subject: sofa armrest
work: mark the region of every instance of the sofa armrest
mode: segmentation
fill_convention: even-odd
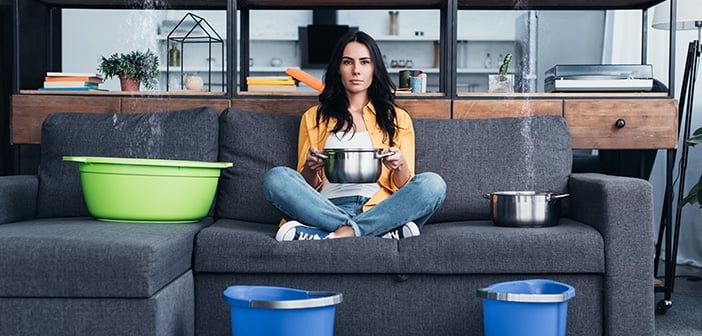
[[[654,316],[653,258],[654,252],[653,228],[654,222],[652,187],[648,181],[641,179],[590,173],[571,174],[569,179],[570,205],[570,216],[574,219],[592,226],[600,232],[604,240],[605,256],[605,272],[603,280],[603,292],[605,328],[604,335],[653,335],[655,331]]]
[[[38,184],[38,176],[19,175],[17,176],[0,176],[0,224],[2,224],[31,219],[35,217],[37,200]]]

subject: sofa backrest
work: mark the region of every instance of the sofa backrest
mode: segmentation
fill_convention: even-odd
[[[416,138],[416,173],[432,171],[443,177],[447,185],[447,198],[440,208],[429,222],[491,218],[491,204],[481,195],[500,191],[566,191],[568,177],[571,173],[572,155],[570,132],[564,118],[557,116],[531,116],[533,117],[467,120],[439,120],[417,119],[413,121]]]
[[[477,120],[440,120],[414,119],[416,138],[416,172],[432,171],[440,174],[447,183],[447,199],[429,222],[455,220],[490,219],[490,202],[482,198],[482,194],[498,191],[515,190],[565,191],[572,164],[572,155],[569,131],[564,119],[559,116],[540,116],[536,117]],[[295,167],[297,159],[297,141],[300,118],[295,116],[249,112],[231,108],[220,115],[220,161],[231,161],[235,166],[222,172],[216,206],[216,216],[262,223],[277,224],[282,216],[265,200],[262,189],[262,177],[271,168],[277,166]]]
[[[42,140],[39,170],[39,184],[37,217],[90,216],[84,201],[77,163],[63,161],[62,156],[96,156],[207,161],[216,161],[218,150],[218,115],[210,108],[203,107],[194,109],[153,113],[129,114],[55,113],[46,118],[42,127]]]
[[[217,217],[230,218],[262,223],[277,224],[282,217],[279,213],[265,198],[262,188],[263,177],[269,169],[278,166],[297,167],[297,142],[300,117],[287,115],[250,112],[234,108],[228,108],[220,116],[220,161],[233,162],[234,166],[222,172],[215,208]]]

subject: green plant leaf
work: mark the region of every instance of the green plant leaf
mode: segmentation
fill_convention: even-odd
[[[686,196],[685,196],[680,204],[678,204],[678,208],[681,208],[689,204],[692,205],[696,203],[697,203],[697,196],[699,189],[699,184],[695,184],[688,192]]]
[[[499,74],[502,75],[506,75],[508,71],[509,63],[510,63],[512,58],[512,54],[507,53],[499,68]]]
[[[698,144],[701,144],[702,142],[702,132],[697,132],[701,130],[699,129],[696,131],[695,131],[693,135],[685,141],[686,145],[693,147]]]
[[[702,174],[697,183],[691,187],[691,188],[678,206],[680,209],[686,205],[691,204],[689,205],[698,204],[702,208]]]

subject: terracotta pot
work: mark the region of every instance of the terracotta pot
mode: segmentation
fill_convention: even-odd
[[[140,91],[140,82],[136,81],[132,77],[128,77],[124,75],[119,75],[121,87],[122,92],[123,91]]]

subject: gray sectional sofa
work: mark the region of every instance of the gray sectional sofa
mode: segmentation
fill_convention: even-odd
[[[422,231],[421,236],[398,241],[372,237],[318,241],[277,242],[274,238],[280,216],[264,199],[261,188],[262,174],[275,165],[295,166],[298,117],[227,109],[219,115],[207,107],[193,110],[124,115],[62,113],[49,116],[43,125],[41,162],[38,176],[0,176],[0,335],[231,335],[229,309],[222,299],[224,288],[238,284],[269,285],[342,292],[345,300],[337,306],[335,335],[482,335],[482,306],[475,289],[501,281],[546,278],[574,285],[577,296],[569,302],[568,335],[654,335],[653,254],[653,207],[651,186],[644,180],[595,174],[571,174],[572,153],[568,128],[562,117],[548,116],[479,120],[415,120],[417,170],[440,173],[448,185],[446,201]],[[63,155],[115,156],[233,162],[234,166],[223,171],[211,216],[192,224],[107,223],[93,220],[83,202],[77,165],[60,160]],[[481,194],[505,190],[546,190],[570,193],[560,225],[547,228],[497,228],[490,220],[490,204]]]

